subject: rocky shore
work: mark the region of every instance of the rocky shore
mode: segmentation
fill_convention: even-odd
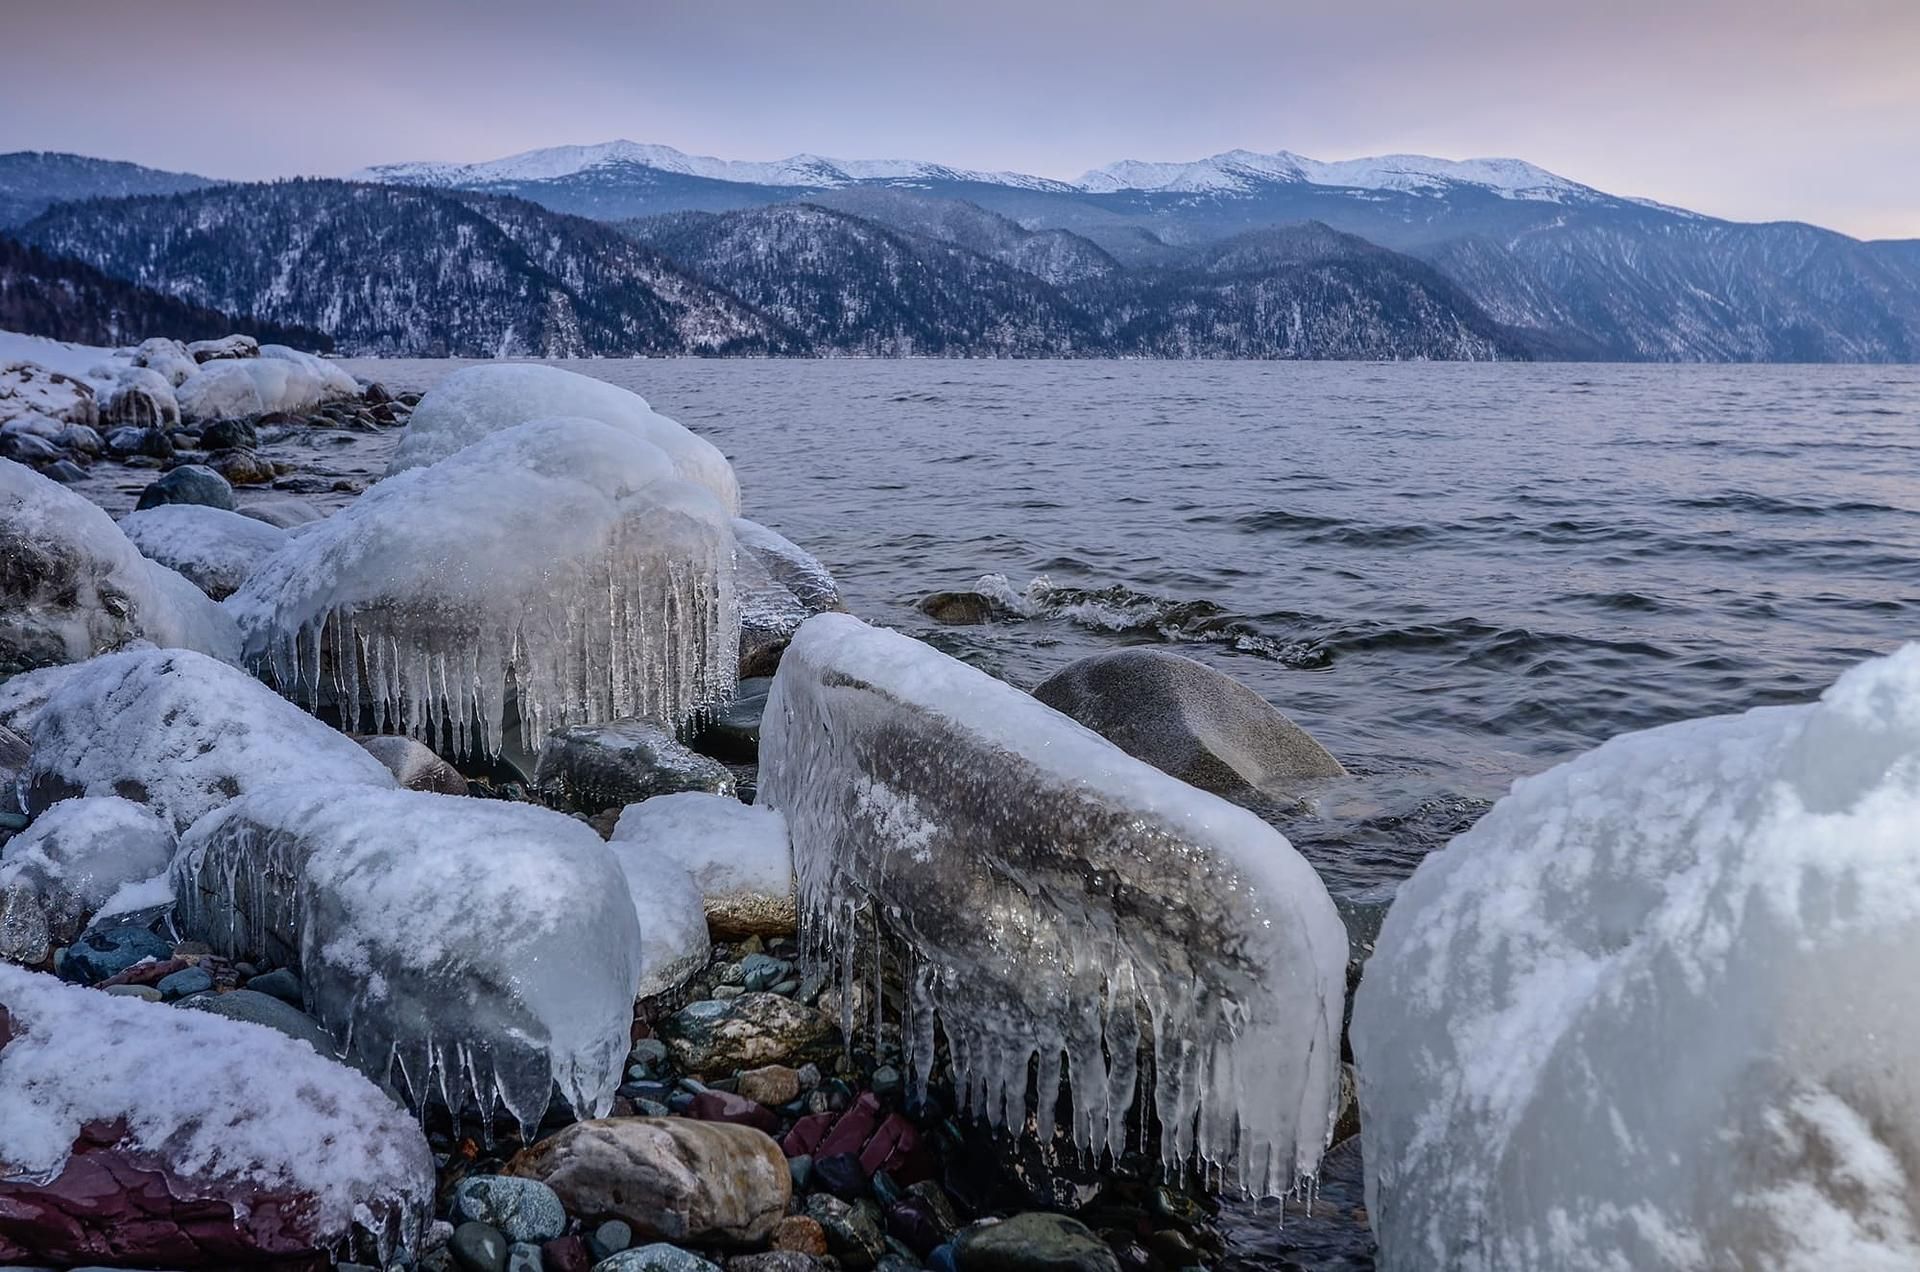
[[[1915,1201],[1887,1160],[1905,1160],[1904,989],[1887,981],[1915,918],[1879,882],[1920,860],[1916,651],[1863,665],[1818,703],[1632,736],[1527,783],[1414,875],[1390,913],[1335,903],[1309,863],[1255,810],[1308,807],[1345,767],[1271,705],[1213,669],[1150,646],[1085,657],[1028,693],[848,613],[827,567],[756,521],[723,455],[628,392],[547,367],[473,366],[418,399],[239,338],[106,352],[79,374],[19,363],[0,370],[0,1222],[0,1262],[44,1266],[603,1272],[1031,1272],[1371,1266],[1424,1267],[1774,1266],[1783,1253],[1899,1252]],[[407,429],[367,488],[283,458],[323,439]],[[929,597],[942,622],[992,621],[990,597]],[[1679,1063],[1653,1082],[1643,1061],[1677,1035]],[[1895,1005],[1863,1028],[1852,993]]]

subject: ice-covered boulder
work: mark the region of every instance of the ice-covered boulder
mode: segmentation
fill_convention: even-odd
[[[338,365],[316,355],[277,344],[259,345],[258,355],[261,359],[287,362],[297,367],[318,385],[321,393],[319,400],[330,400],[359,397],[361,390],[358,381]]]
[[[0,679],[0,725],[29,739],[39,714],[46,704],[85,664],[75,663],[50,666]]]
[[[342,378],[351,386],[351,378],[306,354],[307,362],[281,357],[253,357],[209,362],[174,391],[183,419],[191,423],[250,417],[270,412],[299,412],[355,391],[352,387],[341,389]]]
[[[565,808],[591,816],[662,795],[692,790],[731,797],[735,789],[735,775],[720,762],[695,752],[677,740],[671,728],[656,720],[617,720],[602,725],[581,725],[555,731],[542,743],[532,780],[544,798]]]
[[[173,388],[198,371],[198,364],[181,341],[157,337],[145,340],[134,349],[131,361],[134,366],[150,369],[161,375]]]
[[[737,559],[736,583],[741,613],[740,653],[740,677],[747,678],[771,676],[793,635],[812,612],[783,584],[774,579],[757,555],[742,550]]]
[[[231,799],[260,786],[292,780],[330,783],[341,789],[361,785],[392,787],[394,778],[380,762],[346,736],[325,726],[241,671],[186,650],[150,649],[101,656],[77,668],[36,713],[31,732],[33,747],[23,779],[29,809],[36,811],[75,795],[118,795],[146,805],[179,831]]]
[[[768,527],[744,518],[736,518],[734,524],[735,536],[741,548],[755,557],[773,579],[788,589],[810,614],[842,609],[843,605],[837,584],[828,570],[816,557]]]
[[[228,660],[238,657],[237,631],[217,605],[175,573],[143,558],[116,524],[95,504],[21,465],[0,460],[0,618],[0,672],[80,660],[138,639],[195,650]]]
[[[784,818],[770,807],[744,805],[734,798],[698,793],[662,795],[626,807],[617,820],[610,843],[621,855],[630,877],[644,870],[644,862],[656,860],[672,863],[687,871],[703,896],[708,926],[716,940],[792,933],[797,924],[793,885],[793,857]]]
[[[1920,1265],[1920,979],[1913,974],[1920,915],[1920,644],[1848,671],[1815,705],[1767,708],[1622,736],[1554,770],[1522,781],[1468,832],[1426,860],[1398,892],[1357,995],[1351,1033],[1359,1074],[1369,1210],[1384,1269],[1902,1268]]]
[[[300,973],[309,1008],[364,1072],[394,1081],[421,1103],[433,1092],[456,1107],[472,1095],[490,1118],[495,1098],[529,1131],[540,1122],[554,1086],[583,1117],[605,1114],[622,1076],[641,965],[641,936],[627,881],[611,852],[587,825],[529,804],[305,782],[255,791],[192,826],[172,867],[181,924],[224,955],[290,965]]]
[[[93,915],[124,886],[165,873],[176,846],[175,831],[149,808],[115,796],[63,800],[46,809],[31,825],[0,848],[0,890],[17,883],[31,887],[42,902],[55,943],[69,945]]]
[[[641,978],[638,989],[639,997],[653,997],[678,988],[706,964],[712,951],[701,891],[685,868],[675,862],[634,851],[632,843],[615,843],[608,845],[627,879],[641,934]]]
[[[731,693],[736,674],[738,630],[730,518],[708,492],[680,479],[659,447],[591,419],[551,419],[494,432],[439,463],[386,478],[338,513],[304,530],[259,568],[227,604],[246,632],[248,656],[268,662],[282,688],[317,703],[324,683],[346,704],[373,703],[382,723],[435,743],[450,731],[459,750],[472,750],[470,737],[491,754],[500,752],[509,677],[515,691],[522,738],[530,751],[554,727],[642,716],[678,721]]]
[[[201,340],[185,345],[186,351],[198,364],[224,360],[257,358],[261,351],[257,341],[254,337],[241,334],[233,334],[223,338]]]
[[[366,1078],[271,1029],[63,984],[53,976],[0,966],[0,1263],[164,1267],[307,1266],[364,1230],[383,1248],[415,1244],[433,1205],[433,1157],[418,1124]]]
[[[100,404],[100,421],[105,425],[169,429],[178,427],[181,420],[173,385],[158,371],[140,367],[129,367],[121,370]]]
[[[1156,648],[1136,647],[1090,655],[1073,662],[1034,689],[1035,698],[1094,730],[1132,755],[1202,789],[1236,799],[1263,798],[1283,801],[1296,798],[1314,782],[1344,776],[1346,770],[1319,742],[1248,687],[1196,661]]]
[[[236,590],[261,562],[285,545],[288,536],[283,530],[239,513],[201,504],[177,503],[158,505],[129,514],[118,525],[141,554],[180,573],[212,599],[221,600]]]
[[[737,477],[719,449],[669,418],[658,414],[637,394],[601,380],[552,367],[529,364],[487,364],[460,369],[445,378],[419,401],[388,467],[389,476],[442,459],[492,433],[533,420],[561,416],[594,419],[657,446],[667,454],[681,478],[707,489],[734,516],[740,505]]]
[[[922,643],[839,614],[821,614],[803,625],[780,665],[762,726],[760,801],[785,815],[793,844],[804,946],[844,956],[878,911],[910,954],[910,1048],[917,1078],[927,1074],[936,1013],[951,1045],[959,1084],[976,1112],[1019,1124],[1031,1059],[1039,1055],[1039,1092],[1056,1091],[1066,1053],[1078,1144],[1120,1151],[1136,1086],[1135,1049],[1143,1025],[1157,1055],[1152,1095],[1168,1163],[1199,1158],[1248,1191],[1276,1193],[1314,1169],[1334,1122],[1346,956],[1345,930],[1322,883],[1286,839],[1248,812],[1168,777],[1015,689]],[[1053,1102],[1041,1099],[1037,1126],[1043,1141],[1053,1132]]]

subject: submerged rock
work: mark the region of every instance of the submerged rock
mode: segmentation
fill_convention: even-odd
[[[622,1075],[640,970],[640,933],[621,868],[597,836],[582,823],[534,806],[396,790],[306,782],[258,790],[194,824],[171,868],[181,927],[221,955],[298,968],[309,1006],[358,1067],[379,1080],[393,1079],[419,1104],[438,1092],[476,1093],[482,1116],[490,1119],[496,1098],[525,1129],[538,1125],[555,1087],[577,1113],[605,1113]]]
[[[234,509],[233,487],[226,479],[206,466],[198,464],[184,464],[170,470],[143,490],[137,502],[137,510],[141,511],[165,505],[197,505],[230,511]]]
[[[1357,994],[1351,1034],[1358,1069],[1369,1211],[1383,1269],[1906,1267],[1920,1256],[1920,1204],[1910,1163],[1920,1162],[1920,982],[1913,974],[1920,894],[1920,644],[1846,672],[1815,705],[1771,707],[1621,736],[1570,762],[1521,782],[1470,830],[1426,859],[1398,891]]]
[[[0,966],[0,1109],[6,1109],[6,1164],[0,1168],[0,1262],[229,1267],[322,1255],[346,1241],[358,1227],[374,1231],[385,1246],[414,1241],[428,1213],[434,1191],[433,1158],[415,1121],[363,1077],[278,1034],[209,1015],[63,985],[48,976]]]
[[[508,1173],[546,1183],[575,1215],[623,1220],[640,1238],[750,1245],[764,1241],[785,1212],[791,1192],[790,1172],[777,1144],[763,1132],[742,1126],[677,1118],[611,1118],[575,1123],[521,1151],[507,1166]]]
[[[1067,1053],[1077,1142],[1118,1154],[1124,1149],[1142,1028],[1158,1058],[1152,1092],[1167,1164],[1200,1158],[1249,1191],[1280,1192],[1314,1168],[1334,1122],[1346,953],[1345,931],[1322,883],[1283,837],[1248,812],[1165,776],[1009,686],[907,637],[831,613],[807,621],[777,675],[763,728],[761,798],[786,816],[795,854],[803,932],[816,953],[847,957],[873,906],[909,953],[909,1054],[921,1081],[930,1067],[935,1016],[952,1044],[957,1084],[977,1114],[1020,1124],[1030,1065],[1038,1055],[1038,1091],[1057,1091]],[[1054,1103],[1044,1097],[1035,1113],[1039,1139],[1052,1139]]]
[[[729,797],[692,793],[659,796],[626,807],[615,826],[610,843],[626,849],[629,874],[644,873],[644,863],[654,859],[687,871],[702,895],[707,926],[716,940],[792,934],[797,926],[791,850],[784,820],[772,809],[745,805]]]
[[[391,787],[394,781],[384,766],[345,736],[318,722],[238,670],[186,650],[147,650],[100,656],[71,674],[34,717],[32,753],[22,779],[30,812],[75,795],[117,795],[148,807],[179,832],[205,814],[252,789],[292,780],[329,783],[343,789],[355,786]]]
[[[1201,789],[1235,799],[1261,796],[1292,799],[1305,782],[1345,776],[1346,771],[1326,749],[1252,690],[1199,662],[1158,649],[1137,647],[1083,657],[1057,673],[1033,691],[1036,699],[1078,721],[1134,756]]]
[[[533,780],[543,795],[575,811],[590,815],[670,794],[692,792],[732,796],[735,781],[730,769],[680,743],[666,725],[654,720],[636,719],[573,727],[551,734],[542,746]]]

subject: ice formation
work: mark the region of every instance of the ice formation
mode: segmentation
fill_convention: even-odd
[[[284,356],[267,356],[264,349],[261,356],[207,362],[178,386],[174,393],[182,416],[187,422],[209,422],[221,419],[250,417],[270,412],[298,412],[323,402],[358,392],[352,378],[316,358],[285,349]]]
[[[290,1218],[322,1245],[341,1242],[356,1223],[389,1244],[414,1245],[434,1203],[434,1164],[427,1142],[413,1119],[363,1076],[268,1028],[63,984],[52,976],[0,964],[0,1019],[8,1019],[11,1036],[0,1049],[0,1182],[48,1182],[60,1174],[86,1125],[125,1122],[124,1147],[164,1163],[169,1173],[207,1197],[224,1200],[241,1220],[262,1193],[280,1200]]]
[[[62,800],[46,810],[25,830],[0,847],[0,892],[17,881],[29,885],[41,900],[57,943],[69,944],[91,916],[107,904],[122,887],[165,873],[176,846],[175,832],[149,808],[115,796]]]
[[[685,868],[670,860],[656,859],[635,850],[633,844],[616,842],[608,844],[627,879],[641,934],[641,976],[637,996],[652,997],[679,987],[708,961],[711,951],[702,892]]]
[[[610,843],[621,855],[630,877],[647,869],[646,862],[665,862],[688,872],[701,893],[709,917],[722,916],[721,927],[746,921],[771,932],[794,924],[793,856],[784,818],[772,808],[745,805],[732,798],[696,792],[658,796],[626,807],[617,821]]]
[[[75,795],[120,795],[146,805],[180,832],[210,810],[257,786],[296,779],[391,788],[394,778],[377,759],[344,735],[313,719],[243,672],[189,651],[154,649],[104,655],[76,668],[39,711],[33,721],[31,756],[21,780],[29,807],[37,809]]]
[[[790,591],[809,613],[840,609],[842,604],[837,584],[825,566],[813,555],[766,526],[744,518],[736,518],[734,524],[735,536],[741,548],[754,556],[772,578]]]
[[[237,589],[258,565],[287,542],[286,532],[262,521],[232,511],[196,504],[164,504],[126,515],[118,525],[140,553],[182,575],[213,599],[223,599]]]
[[[548,419],[495,432],[438,463],[384,479],[340,512],[303,530],[258,569],[227,603],[245,631],[248,656],[269,663],[281,687],[318,705],[324,690],[336,694],[353,728],[400,730],[435,743],[448,731],[463,752],[476,719],[483,749],[499,754],[508,682],[516,695],[522,739],[531,751],[552,728],[642,715],[677,721],[731,695],[737,670],[738,623],[730,518],[705,490],[678,479],[666,455],[653,445],[590,419]]]
[[[450,374],[422,398],[412,414],[387,470],[389,476],[440,460],[494,432],[541,418],[563,416],[593,419],[655,445],[666,453],[681,478],[708,490],[733,516],[739,513],[740,501],[737,480],[730,463],[716,447],[667,417],[655,413],[641,396],[604,381],[548,366],[529,364],[495,364],[469,367]]]
[[[296,783],[256,791],[196,824],[183,840],[172,870],[182,926],[226,955],[284,963],[299,970],[311,1009],[359,1067],[377,1079],[393,1077],[421,1104],[435,1093],[457,1114],[470,1094],[490,1120],[496,1098],[531,1134],[556,1086],[580,1116],[604,1115],[622,1075],[641,964],[641,933],[619,863],[591,829],[569,817],[530,805],[326,783]]]
[[[1912,974],[1920,922],[1920,644],[1850,670],[1815,705],[1767,708],[1619,737],[1561,767],[1522,781],[1471,830],[1426,860],[1398,892],[1357,995],[1350,1034],[1358,1064],[1370,1212],[1384,1269],[1912,1268],[1920,1265],[1920,981]]]
[[[231,619],[193,585],[173,572],[145,559],[104,511],[81,496],[15,462],[0,460],[0,557],[8,566],[0,575],[0,670],[81,660],[141,637],[160,645],[190,648],[228,661],[237,658],[237,634]]]
[[[1344,929],[1322,882],[1282,836],[1249,813],[1159,772],[1017,690],[910,638],[828,613],[805,623],[781,662],[763,722],[760,800],[784,814],[792,837],[805,948],[838,957],[844,984],[852,979],[856,948],[879,917],[910,954],[905,1036],[918,1082],[929,1073],[935,1015],[946,1032],[959,1084],[976,1112],[1020,1124],[1030,1064],[1037,1052],[1040,1093],[1057,1091],[1065,1051],[1077,1144],[1118,1153],[1125,1141],[1142,1029],[1153,1045],[1152,1097],[1169,1166],[1194,1159],[1244,1190],[1277,1194],[1314,1170],[1334,1123],[1347,946]],[[1054,1129],[1053,1099],[1042,1098],[1036,1117],[1043,1141]]]

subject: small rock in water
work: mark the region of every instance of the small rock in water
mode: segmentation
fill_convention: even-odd
[[[460,1223],[454,1230],[448,1249],[456,1265],[465,1272],[506,1272],[508,1255],[508,1243],[501,1233],[487,1224],[475,1221]]]
[[[553,733],[542,746],[534,777],[535,785],[549,798],[590,815],[662,795],[691,791],[730,796],[735,788],[733,774],[715,760],[695,753],[678,741],[668,726],[652,720],[624,720],[601,725],[578,726]]]
[[[539,1243],[559,1237],[566,1231],[567,1217],[563,1205],[553,1190],[537,1180],[503,1175],[475,1175],[462,1180],[455,1190],[453,1201],[454,1212],[461,1219],[489,1224],[514,1243]]]
[[[236,486],[254,486],[271,484],[276,476],[273,464],[253,450],[245,448],[234,448],[214,453],[208,457],[207,466]]]
[[[218,473],[203,465],[189,464],[174,468],[145,488],[138,499],[137,511],[170,504],[200,505],[233,511],[235,503],[231,484]]]
[[[1068,1216],[1042,1212],[1027,1212],[997,1223],[969,1228],[953,1243],[957,1272],[1120,1272],[1120,1263],[1110,1248],[1085,1224]]]
[[[984,624],[1006,615],[1004,607],[990,597],[978,592],[966,591],[933,593],[917,603],[917,609],[942,625],[975,625]]]
[[[242,449],[251,451],[260,444],[254,423],[239,419],[226,419],[212,422],[201,432],[201,447],[209,451]]]

